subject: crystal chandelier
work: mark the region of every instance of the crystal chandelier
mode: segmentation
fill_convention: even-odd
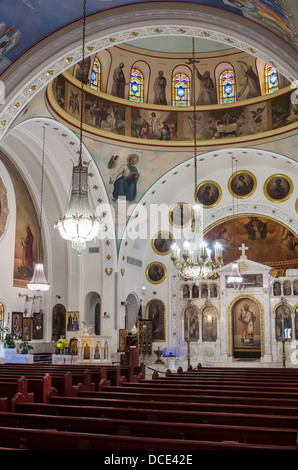
[[[182,241],[182,247],[175,243],[171,248],[171,259],[176,269],[180,275],[187,279],[191,279],[197,283],[202,279],[210,278],[215,275],[217,270],[223,264],[222,247],[218,242],[214,246],[214,254],[212,254],[203,238],[203,210],[200,204],[193,205],[193,219],[191,229],[191,235],[190,240],[186,240]],[[194,39],[192,39],[192,58],[188,63],[193,65],[193,89],[194,111],[193,118],[194,140],[194,172],[195,194],[197,186],[197,147],[196,124],[196,104],[195,81],[195,63],[197,62],[194,57]]]
[[[71,195],[65,215],[59,217],[55,224],[55,228],[57,228],[62,238],[71,241],[72,248],[76,250],[79,256],[86,247],[86,242],[93,240],[96,236],[102,224],[100,217],[97,217],[92,211],[89,204],[88,189],[88,166],[82,164],[82,146],[83,124],[84,88],[84,81],[82,76],[81,85],[81,106],[80,129],[80,140],[79,161],[77,166],[73,166]],[[85,57],[85,40],[86,18],[86,0],[84,0],[83,31],[82,54],[82,62],[84,65]]]
[[[41,189],[41,203],[40,208],[39,231],[39,236],[38,259],[38,263],[36,263],[34,269],[33,276],[30,282],[26,285],[30,290],[39,291],[45,291],[49,290],[50,286],[47,281],[44,272],[44,266],[41,260],[41,247],[42,225],[42,219],[43,197],[43,189],[44,167],[45,141],[45,127],[43,127],[43,143],[42,162],[42,166]]]

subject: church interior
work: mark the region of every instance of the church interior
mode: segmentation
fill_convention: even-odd
[[[0,434],[2,447],[58,449],[63,445],[65,449],[157,449],[211,449],[268,448],[296,449],[297,418],[293,409],[291,422],[279,406],[279,425],[269,410],[281,402],[297,411],[297,394],[291,388],[297,386],[298,296],[298,94],[298,6],[296,0],[239,0],[141,1],[53,0],[42,5],[32,0],[16,0],[0,7],[0,250],[2,265],[0,276]],[[171,409],[174,438],[166,443],[165,428],[155,428],[149,417],[121,402],[122,416],[127,422],[126,431],[116,430],[95,440],[96,428],[58,428],[44,417],[41,425],[33,414],[51,415],[46,406],[72,410],[65,391],[69,385],[69,397],[85,396],[89,407],[104,406],[94,400],[115,398],[121,386],[135,395],[142,382],[142,398],[162,392],[170,403],[173,390],[184,386],[183,396],[209,388],[214,411],[194,405],[181,404],[180,412],[195,411],[197,431],[178,429],[179,415],[168,405],[155,410],[154,421],[167,421],[161,410]],[[238,413],[252,413],[242,440],[242,421],[231,421],[227,433],[215,438],[210,425],[228,426],[228,421],[212,421],[212,414],[232,413],[236,402]],[[22,415],[25,431],[14,426],[11,411]],[[102,411],[95,417],[113,420],[120,416]],[[41,390],[35,383],[40,373],[45,377]],[[78,432],[93,433],[83,444]],[[235,386],[245,390],[243,401],[236,394]],[[272,428],[288,428],[283,437]],[[18,388],[8,386],[18,374]],[[48,429],[58,429],[58,435],[49,437]],[[28,403],[45,407],[33,412]],[[43,431],[44,440],[36,444],[37,435]],[[272,429],[262,435],[259,425]],[[231,397],[222,404],[220,393]],[[262,415],[261,421],[253,420],[253,413]],[[155,409],[150,397],[146,407]]]

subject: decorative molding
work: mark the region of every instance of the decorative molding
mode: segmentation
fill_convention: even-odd
[[[139,38],[183,35],[193,37],[202,37],[228,44],[255,56],[266,62],[272,63],[283,76],[292,82],[298,77],[298,65],[294,58],[294,49],[273,33],[258,24],[236,15],[220,10],[201,5],[169,3],[158,2],[138,5],[120,7],[92,15],[87,19],[86,32],[86,57],[94,51],[100,51],[114,45],[130,41],[136,34]],[[5,84],[7,102],[0,111],[0,121],[3,125],[0,129],[0,137],[4,136],[9,126],[31,99],[54,78],[67,69],[70,63],[77,63],[81,58],[81,20],[64,27],[41,41],[24,54],[2,74],[2,80]],[[65,51],[61,56],[53,58],[53,51]],[[19,107],[14,107],[15,102],[19,102]],[[147,22],[146,26],[138,26]]]

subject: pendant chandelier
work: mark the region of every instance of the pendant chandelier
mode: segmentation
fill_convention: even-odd
[[[41,189],[40,219],[39,217],[39,236],[38,257],[38,261],[35,265],[32,280],[26,285],[30,290],[39,291],[45,291],[49,290],[50,286],[47,281],[44,272],[44,266],[41,260],[42,226],[42,220],[43,198],[43,190],[44,168],[45,142],[45,127],[43,127],[43,141],[42,164]]]
[[[201,280],[216,276],[217,269],[223,265],[222,246],[218,242],[214,246],[214,254],[212,254],[203,237],[203,209],[201,205],[197,203],[193,207],[193,217],[191,229],[191,235],[190,240],[182,240],[180,246],[176,243],[172,245],[171,254],[171,259],[179,275],[187,279],[195,281],[197,283]],[[196,98],[195,75],[196,70],[195,65],[196,61],[194,55],[194,38],[192,38],[192,59],[186,63],[193,65],[193,92],[194,110],[193,119],[194,141],[194,172],[195,198],[197,187],[197,146],[196,123]]]
[[[94,214],[90,207],[88,193],[88,165],[83,165],[82,160],[83,117],[84,95],[84,80],[82,76],[81,81],[81,102],[80,125],[80,144],[78,165],[73,166],[71,195],[65,215],[59,217],[56,222],[55,225],[63,239],[71,241],[72,248],[76,250],[79,256],[86,247],[86,242],[93,240],[96,236],[101,226],[101,219]],[[84,0],[83,29],[82,54],[82,65],[85,61],[85,34],[86,26],[86,0]]]

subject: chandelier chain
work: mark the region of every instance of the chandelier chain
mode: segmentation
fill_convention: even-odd
[[[79,160],[79,166],[83,165],[82,164],[82,148],[83,126],[83,121],[84,115],[83,111],[84,103],[84,71],[85,53],[86,31],[86,0],[84,0],[83,7],[83,23],[82,44],[82,71],[83,69],[81,80],[81,101],[80,132],[80,139]]]
[[[193,37],[192,39],[192,54],[193,76],[193,104],[194,112],[193,116],[194,136],[194,180],[195,186],[194,190],[196,193],[197,183],[197,144],[196,113],[196,85],[195,74],[196,70],[195,65],[195,41]]]

